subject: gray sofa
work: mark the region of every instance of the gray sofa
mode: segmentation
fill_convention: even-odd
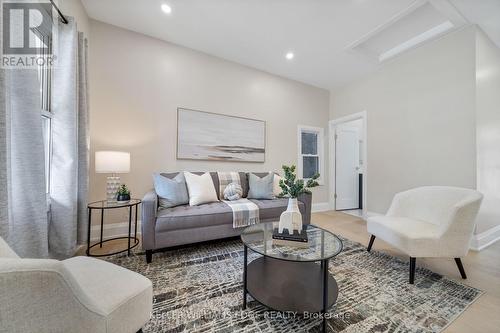
[[[184,205],[166,209],[158,207],[158,198],[156,193],[153,189],[145,195],[142,201],[142,219],[141,223],[142,235],[142,245],[146,253],[146,259],[149,264],[152,260],[153,251],[181,245],[238,236],[244,228],[233,229],[232,210],[228,205],[220,201],[196,206]],[[259,207],[260,222],[277,221],[281,213],[286,210],[288,199],[284,198],[278,198],[271,200],[261,200],[249,199]],[[299,203],[299,208],[303,216],[303,224],[309,224],[311,217],[311,205],[312,197],[309,193],[298,197]],[[243,198],[248,194],[248,178],[246,173],[240,172],[240,178],[243,190]],[[219,200],[221,197],[219,191],[219,182],[217,172],[210,172]],[[178,173],[163,173],[162,175],[173,179]],[[254,173],[260,177],[267,175],[267,173]]]

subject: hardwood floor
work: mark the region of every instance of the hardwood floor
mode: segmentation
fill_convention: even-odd
[[[103,244],[102,248],[98,246],[92,248],[91,253],[95,255],[100,255],[108,253],[111,253],[122,250],[127,248],[127,242],[129,242],[125,239],[118,239],[120,240],[115,240],[107,242],[108,243]],[[87,250],[86,244],[84,247],[80,247],[76,253],[77,256],[85,256],[86,248]],[[141,245],[139,242],[139,245],[133,250],[137,249],[141,249]],[[97,242],[92,242],[91,245],[95,244]],[[139,240],[140,239],[140,235],[138,235]]]
[[[417,267],[425,267],[435,272],[479,289],[486,292],[448,327],[443,332],[450,333],[496,333],[500,332],[500,241],[480,252],[470,251],[467,257],[462,259],[468,279],[463,281],[453,258],[447,259],[417,259]],[[339,212],[330,211],[321,213],[314,213],[312,217],[312,223],[349,239],[363,244],[367,247],[370,237],[366,230],[366,223],[361,218]],[[373,244],[372,251],[382,251],[401,258],[409,262],[409,258],[405,255],[377,238]],[[100,252],[112,252],[127,246],[125,240],[105,244],[102,249],[95,249]],[[84,255],[85,250],[80,248],[78,255]]]

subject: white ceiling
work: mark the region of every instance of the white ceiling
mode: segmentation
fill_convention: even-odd
[[[382,65],[359,53],[350,51],[349,46],[389,22],[415,4],[414,0],[138,0],[83,0],[83,4],[91,18],[204,52],[216,56],[285,77],[327,89],[335,88],[370,72]],[[450,0],[452,4],[468,22],[479,24],[495,43],[500,46],[500,0]],[[172,7],[172,13],[167,15],[161,11],[160,6],[165,3]],[[296,55],[291,61],[285,59],[285,55],[290,50]],[[440,2],[446,0],[430,0]]]

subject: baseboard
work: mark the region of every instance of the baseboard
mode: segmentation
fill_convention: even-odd
[[[367,211],[366,214],[365,219],[369,218],[370,217],[379,216],[384,215],[376,212],[371,211]]]
[[[486,231],[479,234],[474,235],[471,242],[470,249],[474,251],[480,251],[491,245],[497,241],[500,240],[500,225],[497,226],[492,228]]]
[[[330,204],[327,202],[321,202],[319,203],[313,203],[311,209],[313,213],[316,212],[322,212],[326,211],[331,210],[330,208]]]
[[[116,237],[123,237],[128,235],[128,222],[121,222],[115,223],[104,224],[103,229],[103,238],[104,240]],[[91,241],[96,241],[100,240],[100,229],[101,231],[100,225],[93,225],[91,228]],[[139,219],[137,222],[137,234],[140,235],[141,233],[141,222]],[[132,235],[134,232],[134,224],[132,221]]]

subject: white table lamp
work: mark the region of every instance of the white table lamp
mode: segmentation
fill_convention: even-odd
[[[126,173],[130,172],[130,153],[126,152],[112,151],[99,151],[95,153],[95,173],[107,173],[112,175],[107,177],[107,186],[106,190],[108,202],[112,202],[116,201],[117,196],[117,192],[120,185],[120,177],[115,174]]]

